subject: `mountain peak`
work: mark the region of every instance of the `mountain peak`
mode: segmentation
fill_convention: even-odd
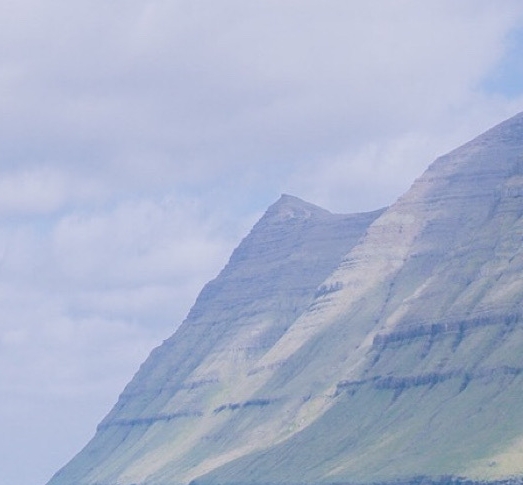
[[[282,194],[278,200],[274,204],[270,206],[266,213],[264,218],[268,218],[274,222],[281,222],[293,220],[300,221],[306,220],[312,217],[325,216],[331,215],[330,212],[318,206],[291,195],[286,194]]]

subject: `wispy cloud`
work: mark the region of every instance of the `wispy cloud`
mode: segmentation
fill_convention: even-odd
[[[0,406],[0,421],[10,423],[0,439],[0,481],[24,485],[44,480],[82,445],[149,350],[172,332],[182,320],[204,282],[216,275],[231,251],[260,213],[284,191],[341,212],[370,210],[393,202],[435,157],[522,108],[520,70],[506,68],[520,49],[523,8],[520,1],[320,1],[164,0],[66,1],[0,1],[0,314],[0,380],[4,398]]]

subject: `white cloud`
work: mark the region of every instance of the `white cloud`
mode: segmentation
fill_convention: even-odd
[[[0,174],[0,214],[16,214],[20,215],[29,214],[45,214],[57,210],[63,203],[66,197],[64,176],[55,170],[37,168],[14,173]]]
[[[33,148],[11,148],[23,161],[38,147],[40,159],[60,166],[71,165],[83,175],[95,173],[115,190],[135,190],[210,183],[224,170],[253,171],[262,179],[260,164],[293,172],[300,169],[301,160],[324,156],[326,150],[343,153],[361,140],[369,142],[385,135],[402,135],[414,125],[427,132],[435,122],[448,123],[454,112],[467,109],[466,102],[490,67],[503,52],[505,34],[522,10],[518,2],[460,2],[389,3],[377,2],[219,2],[136,2],[56,4],[42,7],[25,0],[13,15],[22,25],[7,40],[10,71],[20,73],[10,81],[10,122],[5,127],[11,142],[33,136]],[[12,20],[4,36],[13,31]]]
[[[11,435],[19,433],[18,449],[5,437],[0,449],[7,462],[0,467],[0,482],[26,484],[42,481],[76,451],[150,349],[180,323],[203,283],[217,274],[232,249],[260,213],[283,192],[290,192],[337,211],[369,210],[392,202],[434,158],[522,108],[523,97],[496,84],[494,73],[508,51],[515,52],[511,32],[522,25],[523,5],[517,0],[412,1],[224,0],[67,1],[0,1],[0,202],[0,380],[6,398],[0,406],[0,418],[17,419]],[[41,456],[37,470],[19,464]],[[52,436],[63,427],[64,418],[69,436]],[[35,470],[22,478],[19,469]]]
[[[195,200],[171,199],[167,198],[158,200],[144,199],[125,201],[110,210],[86,214],[73,214],[60,219],[53,232],[54,257],[64,277],[81,285],[98,288],[111,288],[117,285],[123,286],[141,283],[160,283],[176,278],[176,274],[182,275],[206,271],[211,266],[216,267],[216,261],[223,263],[231,243],[212,219],[206,219]]]
[[[150,196],[99,207],[89,203],[80,214],[74,209],[41,218],[36,211],[17,220],[11,215],[0,228],[0,382],[4,399],[0,409],[0,420],[19,420],[10,427],[26,439],[24,445],[14,450],[9,435],[0,441],[3,457],[15,452],[14,463],[28,453],[48,456],[49,462],[40,466],[48,475],[61,464],[86,441],[103,415],[151,349],[169,335],[183,319],[201,286],[218,272],[237,240],[238,234],[226,232],[227,218],[220,217],[220,209],[208,210],[195,199]],[[56,459],[45,451],[49,446],[41,433],[46,433],[49,440],[52,427],[38,423],[38,418],[61,428],[65,419],[70,427],[70,437],[52,447],[63,451]],[[28,408],[31,415],[29,419],[16,410]],[[86,398],[92,406],[83,406]]]

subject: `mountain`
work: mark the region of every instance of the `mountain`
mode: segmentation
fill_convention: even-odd
[[[217,435],[232,408],[262,408],[264,403],[249,399],[251,392],[250,381],[258,371],[257,362],[280,338],[312,302],[322,282],[338,265],[346,253],[360,240],[369,224],[380,215],[382,211],[358,215],[335,215],[292,196],[284,195],[266,213],[232,255],[229,262],[217,278],[205,286],[188,316],[175,335],[154,351],[124,391],[115,407],[99,426],[95,438],[51,483],[116,483],[124,473],[127,483],[137,482],[146,473],[161,473],[176,461],[176,478],[181,477],[181,469],[188,477],[194,461],[187,450],[212,443],[208,437],[213,433]],[[184,438],[173,447],[173,439],[176,435]],[[237,380],[245,380],[243,389]]]
[[[523,232],[523,117],[521,113],[434,162],[405,195],[388,209],[366,214],[336,215],[287,195],[273,205],[235,251],[225,269],[203,289],[188,317],[171,338],[155,349],[123,392],[114,408],[99,426],[93,440],[51,480],[50,485],[196,485],[269,484],[485,482],[523,483]]]

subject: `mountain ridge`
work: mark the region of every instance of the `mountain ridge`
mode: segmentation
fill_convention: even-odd
[[[168,485],[193,483],[197,485],[361,483],[412,482],[421,476],[430,482],[452,476],[452,480],[501,481],[523,476],[523,399],[523,318],[522,314],[523,228],[523,114],[519,114],[436,160],[400,199],[387,209],[360,215],[338,215],[285,194],[270,208],[236,250],[220,275],[203,289],[182,327],[147,359],[85,449],[51,480],[50,485]]]

